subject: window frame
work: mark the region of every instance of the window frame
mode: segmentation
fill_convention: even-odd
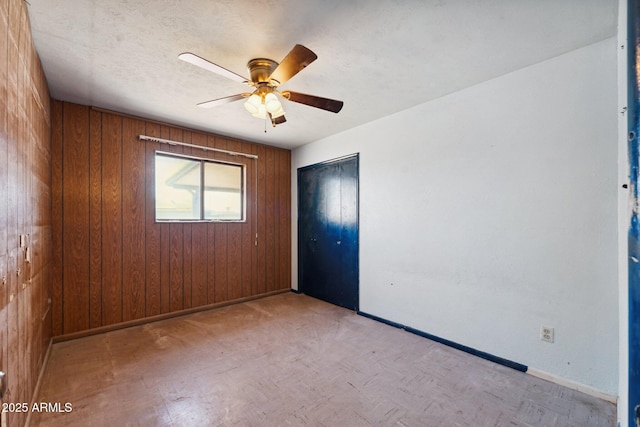
[[[169,152],[164,150],[154,149],[153,178],[154,221],[159,224],[166,223],[247,223],[247,177],[246,164],[180,153]],[[159,219],[157,216],[156,177],[157,173],[157,164],[156,160],[158,155],[171,158],[194,160],[200,163],[200,190],[199,194],[200,200],[200,219]],[[204,165],[208,163],[226,165],[240,168],[240,176],[241,180],[240,187],[240,209],[241,219],[208,219],[204,218],[204,214],[205,210],[204,205],[204,194],[206,190],[205,181],[205,169]]]

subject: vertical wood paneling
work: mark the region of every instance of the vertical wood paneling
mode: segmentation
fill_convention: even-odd
[[[64,302],[63,293],[63,204],[62,192],[63,184],[62,178],[63,172],[63,104],[55,100],[52,104],[51,156],[51,176],[52,236],[52,331],[53,335],[59,335],[64,332],[63,319],[63,306]]]
[[[265,261],[265,269],[264,273],[266,285],[265,291],[269,292],[275,289],[275,254],[276,244],[275,225],[277,212],[275,200],[277,185],[275,170],[277,169],[275,153],[272,149],[267,149],[265,157],[266,169],[265,173],[266,177],[265,206],[266,212],[264,216],[265,220],[264,243],[266,248]]]
[[[122,280],[123,302],[123,321],[145,317],[145,251],[144,247],[145,239],[145,146],[137,141],[137,137],[144,132],[145,127],[142,121],[124,118],[123,122],[122,157],[126,164],[122,169],[122,196],[123,242],[122,246],[123,258],[123,276]]]
[[[22,250],[16,245],[15,257],[17,268],[21,273],[18,277],[18,293],[19,297],[15,299],[17,310],[18,324],[17,333],[18,343],[17,350],[18,364],[17,377],[27,380],[27,385],[19,389],[18,399],[23,402],[29,392],[28,375],[25,368],[28,364],[28,345],[21,345],[25,338],[28,339],[25,327],[29,321],[28,314],[24,309],[28,298],[28,292],[26,288],[28,281],[28,273]],[[25,221],[25,207],[27,200],[21,194],[29,194],[25,177],[28,158],[26,150],[27,144],[19,144],[17,148],[16,179],[17,183],[16,187],[18,192],[15,198],[17,202],[16,230],[21,230],[22,235],[28,235],[30,230]],[[23,32],[24,24],[20,23],[21,32],[18,42],[18,74],[18,93],[17,102],[14,106],[14,110],[17,116],[17,125],[14,130],[18,141],[26,141],[25,124],[27,115],[25,109],[26,96],[25,85],[25,73],[19,72],[22,67],[28,69],[19,56],[19,52],[24,51],[23,46],[20,42],[24,39]]]
[[[281,244],[280,236],[283,231],[279,229],[279,225],[282,203],[273,203],[273,209],[274,215],[271,216],[273,221],[271,228],[273,229],[271,240],[274,246],[273,251],[274,256],[272,261],[273,269],[273,281],[270,288],[272,290],[278,289],[278,285],[280,277],[280,262],[278,262],[280,254]],[[281,190],[280,181],[281,176],[280,171],[280,159],[279,152],[273,152],[273,163],[274,169],[272,173],[273,179],[273,185],[274,189],[273,200],[280,200],[280,192]]]
[[[102,308],[103,326],[122,322],[122,252],[123,248],[122,229],[122,117],[104,114],[102,122],[102,272]]]
[[[52,331],[48,300],[52,291],[52,282],[58,294],[58,301],[53,308],[58,315],[54,325],[62,331],[63,307],[63,288],[62,275],[65,268],[62,257],[62,217],[63,189],[62,168],[55,172],[51,169],[54,158],[61,159],[63,116],[60,108],[55,133],[51,129],[49,96],[39,60],[33,47],[26,3],[18,0],[0,1],[0,254],[0,369],[7,373],[8,390],[1,402],[30,402]],[[56,254],[58,261],[56,275],[52,274],[52,212],[59,212],[56,230],[60,237]],[[3,413],[9,426],[24,426],[26,413]],[[52,176],[58,177],[57,199],[55,204],[51,198],[54,191],[51,185]],[[70,251],[76,251],[83,243],[84,236]],[[25,260],[26,247],[31,252],[31,262]],[[70,207],[73,216],[78,214],[73,203]],[[19,236],[24,236],[25,244],[21,248]],[[54,154],[52,144],[60,151]],[[82,266],[72,273],[82,272]],[[75,321],[84,316],[81,311]],[[77,283],[73,274],[71,282]]]
[[[86,193],[77,202],[87,207],[89,214],[84,226],[90,259],[80,259],[79,254],[63,252],[66,262],[82,261],[87,263],[89,271],[86,280],[87,306],[81,310],[87,315],[89,329],[220,302],[230,301],[290,287],[290,246],[288,241],[290,225],[290,151],[228,139],[99,111],[91,110],[85,122],[54,116],[53,141],[77,127],[87,126]],[[247,197],[246,223],[217,222],[201,223],[156,223],[155,218],[155,150],[168,151],[245,164]],[[200,145],[256,154],[260,160],[136,140],[142,134]],[[67,137],[55,144],[52,157],[59,172],[70,174],[76,163],[67,152]],[[53,187],[51,205],[59,207],[57,216],[66,220],[66,204]],[[55,304],[66,308],[66,295],[59,295]],[[59,322],[60,334],[72,332],[65,323]],[[66,240],[66,230],[54,234],[56,240]],[[68,278],[60,276],[61,289],[66,289]],[[258,246],[254,244],[258,232]]]
[[[290,286],[291,282],[291,198],[290,194],[291,188],[291,160],[290,153],[283,151],[279,151],[278,154],[280,159],[278,171],[280,188],[279,195],[279,213],[278,215],[279,223],[277,227],[279,236],[279,251],[277,260],[280,275],[277,282],[277,288],[280,289],[283,287]]]
[[[242,272],[246,266],[243,259],[242,242],[241,237],[242,223],[230,223],[227,228],[227,293],[227,300],[234,300],[242,297]]]
[[[22,296],[18,294],[18,278],[16,274],[10,274],[8,284],[9,302],[7,308],[8,329],[7,334],[8,356],[8,362],[6,366],[7,374],[16,381],[26,380],[19,375],[20,360],[19,355],[19,348],[27,343],[18,334],[20,320],[25,320],[18,317],[18,299]],[[9,383],[9,387],[8,400],[14,402],[19,401],[24,392],[23,388],[17,387],[13,383]],[[18,268],[16,254],[14,251],[8,258],[9,271],[12,273],[16,272]]]
[[[256,264],[257,268],[256,277],[257,275],[255,294],[261,294],[266,292],[266,262],[267,250],[266,252],[267,242],[265,233],[266,225],[266,219],[268,210],[266,194],[267,185],[266,176],[266,166],[267,162],[266,155],[267,149],[263,146],[257,146],[258,164],[258,183],[257,181],[258,190],[257,233],[258,237],[257,256],[257,260]]]
[[[8,163],[7,200],[7,229],[8,263],[10,273],[8,283],[9,302],[7,307],[8,325],[7,337],[8,357],[7,372],[15,381],[25,380],[20,374],[20,348],[24,342],[19,335],[19,323],[18,300],[21,296],[18,286],[19,279],[17,275],[18,267],[17,259],[18,255],[17,243],[18,235],[24,232],[18,225],[18,211],[20,202],[19,198],[18,177],[19,170],[18,163],[20,146],[22,142],[18,135],[18,129],[21,124],[21,119],[18,111],[19,95],[19,52],[17,44],[20,29],[18,9],[13,5],[9,9],[9,25],[7,73],[8,86],[6,107],[7,119],[7,137],[9,141],[14,142],[9,144],[7,154]],[[25,392],[23,388],[14,387],[9,385],[9,401],[19,401]],[[14,422],[17,417],[10,418],[10,422]]]
[[[177,223],[173,223],[168,226],[169,244],[169,312],[183,310],[183,299],[184,295],[183,290],[183,259],[184,245],[183,224]],[[182,138],[182,131],[174,131],[173,128],[169,139],[180,141]],[[183,150],[174,148],[172,151],[179,152]]]
[[[64,149],[65,165],[62,176],[63,184],[63,208],[64,212],[63,223],[63,269],[64,285],[63,289],[64,307],[64,330],[72,332],[88,329],[89,325],[89,266],[87,254],[89,254],[89,206],[88,202],[89,186],[89,108],[72,104],[64,104]]]
[[[95,111],[90,112],[90,142],[89,181],[89,208],[90,214],[89,261],[90,275],[89,290],[90,297],[89,320],[91,329],[102,325],[102,118],[101,114]]]
[[[251,198],[249,199],[251,204],[250,215],[247,217],[251,224],[251,239],[252,243],[251,254],[251,295],[259,294],[258,287],[259,268],[258,267],[258,252],[259,254],[258,237],[259,207],[259,180],[258,182],[259,172],[260,158],[253,160],[253,164],[251,168],[252,173],[251,186]],[[251,154],[258,156],[259,147],[255,145],[251,145]]]
[[[8,279],[9,269],[7,256],[8,250],[8,242],[7,238],[8,228],[8,203],[4,203],[8,198],[8,189],[6,184],[9,180],[8,171],[8,150],[9,142],[7,132],[7,102],[8,80],[7,76],[8,52],[8,39],[7,4],[1,4],[0,9],[0,182],[5,183],[0,186],[0,311],[0,369],[8,369],[8,332],[9,328],[8,305]],[[5,402],[3,398],[0,402]]]
[[[7,75],[8,51],[8,27],[6,18],[6,4],[0,11],[0,182],[7,183],[9,178],[8,173],[8,157],[7,112],[7,101],[8,79]],[[8,196],[6,184],[0,186],[0,220],[0,254],[4,256],[8,248],[7,243],[7,222],[8,204],[4,202]]]
[[[9,296],[8,313],[8,370],[15,379],[19,379],[19,348],[21,343],[18,333],[19,320],[17,307],[18,287],[17,266],[17,247],[16,240],[21,232],[18,225],[17,214],[20,201],[18,200],[19,192],[17,185],[19,140],[17,129],[19,128],[18,97],[19,90],[18,83],[18,53],[17,43],[19,28],[19,16],[15,12],[16,8],[9,8],[8,66],[8,79],[9,85],[7,93],[7,107],[6,111],[8,120],[7,138],[15,143],[9,144],[7,155],[8,160],[7,205],[7,237],[9,269],[11,273],[7,284]],[[10,399],[20,400],[22,390],[10,386]]]
[[[24,261],[23,250],[16,246],[15,255],[17,266],[21,273],[18,277],[18,298],[15,299],[18,319],[17,338],[18,342],[17,351],[18,362],[17,367],[17,376],[26,381],[25,387],[21,387],[18,391],[17,398],[21,401],[25,401],[30,391],[27,367],[29,363],[28,351],[29,347],[27,332],[26,327],[30,319],[26,310],[29,292],[27,288],[29,272]],[[27,168],[28,156],[26,149],[29,144],[18,144],[17,149],[16,178],[18,192],[16,196],[17,205],[16,230],[21,230],[22,235],[28,235],[30,228],[27,224],[25,216],[27,199],[23,194],[30,194],[27,185],[25,173]],[[25,104],[29,101],[26,99],[25,74],[20,69],[29,69],[20,57],[19,53],[24,51],[22,42],[24,38],[23,32],[26,25],[21,21],[20,26],[20,35],[17,39],[18,43],[18,71],[17,75],[18,89],[18,95],[17,102],[14,106],[18,121],[14,132],[18,141],[26,141],[25,128],[27,114]],[[20,14],[20,19],[23,20],[23,14]]]
[[[7,73],[8,55],[7,51],[8,35],[7,4],[0,4],[0,99],[0,134],[0,180],[6,184],[8,180],[8,147],[9,143],[7,133],[7,92],[8,88]],[[8,271],[7,255],[8,251],[7,233],[8,229],[8,203],[4,203],[0,210],[0,295],[2,299],[0,306],[0,354],[0,367],[5,370],[8,365],[8,287],[6,282]],[[3,185],[0,194],[3,201],[8,199],[7,185]],[[0,397],[0,402],[6,401]]]
[[[146,164],[145,175],[146,179],[145,208],[146,213],[145,218],[145,273],[146,316],[154,316],[160,314],[161,310],[161,293],[160,289],[161,285],[160,255],[161,251],[160,240],[160,226],[155,223],[155,184],[154,151],[160,147],[160,143],[147,142],[145,145]],[[145,135],[151,136],[160,137],[161,133],[160,126],[156,124],[146,123]]]

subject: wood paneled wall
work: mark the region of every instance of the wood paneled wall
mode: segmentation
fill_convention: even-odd
[[[290,206],[290,151],[221,137],[103,111],[72,103],[52,101],[53,225],[54,266],[53,275],[53,335],[64,335],[269,293],[291,288]],[[154,219],[154,153],[156,149],[219,159],[245,164],[247,177],[247,221],[243,223],[156,223]],[[201,150],[138,140],[139,134],[257,155],[258,160]]]
[[[49,300],[51,288],[51,185],[49,93],[41,65],[32,42],[27,6],[23,0],[0,1],[0,369],[8,375],[8,391],[2,403],[29,403],[32,399],[39,374],[52,336]],[[24,426],[26,413],[6,413],[9,426]],[[32,261],[26,261],[27,247]],[[19,245],[22,235],[24,246]]]

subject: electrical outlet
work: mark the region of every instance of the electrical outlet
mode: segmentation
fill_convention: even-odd
[[[547,342],[552,343],[554,342],[554,328],[546,326],[541,326],[540,331],[540,339]]]

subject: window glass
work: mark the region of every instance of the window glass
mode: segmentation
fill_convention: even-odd
[[[205,159],[189,158],[156,151],[155,162],[155,184],[156,220],[189,220],[194,221],[205,220],[209,221],[213,220],[244,221],[244,173],[242,165],[224,163]]]
[[[217,163],[210,163],[205,163],[204,176],[205,187],[204,196],[204,219],[238,220],[242,219],[242,170],[241,166]]]

